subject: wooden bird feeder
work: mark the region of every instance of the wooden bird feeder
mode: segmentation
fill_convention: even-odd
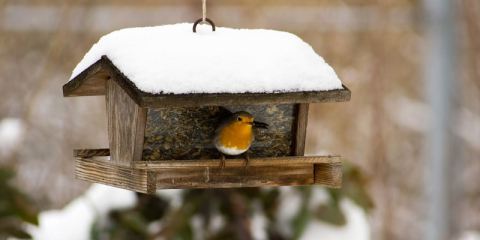
[[[104,55],[101,59],[63,86],[64,97],[105,95],[108,123],[109,149],[91,149],[73,150],[76,161],[76,178],[144,193],[153,193],[159,189],[186,188],[210,188],[309,185],[320,185],[333,188],[340,188],[342,179],[340,156],[304,156],[305,141],[309,103],[334,102],[350,101],[351,92],[345,87],[341,90],[310,92],[272,93],[210,94],[150,94],[141,91]],[[268,122],[270,129],[256,134],[256,139],[250,150],[250,167],[245,171],[243,158],[227,159],[225,169],[221,170],[219,166],[219,154],[211,142],[211,136],[218,120],[219,105],[233,111],[241,110],[250,111],[259,121]]]
[[[157,189],[251,187],[272,186],[319,185],[338,189],[342,183],[341,160],[340,156],[304,156],[305,142],[309,103],[338,102],[349,101],[351,93],[344,85],[341,90],[322,91],[267,93],[219,93],[153,94],[142,91],[124,74],[124,70],[114,64],[105,54],[99,59],[63,86],[64,97],[105,95],[108,123],[109,149],[89,149],[73,150],[76,161],[76,178],[144,193],[154,193]],[[256,120],[269,124],[269,129],[255,132],[256,138],[248,152],[250,157],[250,167],[245,170],[245,162],[242,156],[227,157],[225,169],[220,168],[220,153],[214,146],[212,140],[215,127],[225,110],[250,112]]]

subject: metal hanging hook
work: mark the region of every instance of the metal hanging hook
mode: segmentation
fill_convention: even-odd
[[[196,25],[197,27],[198,23],[203,22],[203,19],[201,18],[199,19],[194,23],[193,28],[193,32],[197,33],[196,32]],[[210,18],[205,18],[206,22],[208,22],[212,27],[212,31],[215,31],[215,25],[212,20],[208,19]]]
[[[193,32],[197,33],[196,32],[196,26],[201,22],[208,22],[212,27],[212,31],[215,31],[215,25],[211,19],[206,18],[206,0],[202,0],[202,18],[199,19],[194,23],[193,28]]]

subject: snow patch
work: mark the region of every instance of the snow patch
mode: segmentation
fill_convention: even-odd
[[[255,212],[253,216],[251,219],[250,223],[250,227],[253,239],[260,240],[264,240],[268,239],[267,230],[268,219],[266,218],[264,214],[256,213]]]
[[[160,190],[156,191],[156,195],[169,201],[170,205],[173,209],[177,209],[181,207],[183,204],[183,200],[181,195],[183,192],[183,190],[181,189],[162,189],[164,190]]]
[[[84,195],[74,200],[61,210],[50,210],[39,213],[39,226],[28,225],[27,229],[36,240],[68,239],[73,240],[86,240],[90,239],[90,230],[91,226],[97,217],[106,215],[110,210],[114,209],[131,207],[136,204],[136,200],[135,193],[130,191],[121,189],[98,184],[92,184],[92,186],[88,189]]]
[[[347,221],[346,225],[341,227],[333,226],[317,220],[311,220],[307,226],[304,233],[300,238],[300,240],[316,240],[318,239],[327,240],[348,239],[365,240],[371,239],[370,226],[368,222],[367,217],[364,211],[358,206],[348,199],[344,199],[340,202],[341,210],[345,213]]]
[[[20,119],[16,118],[4,118],[0,120],[0,159],[6,158],[12,154],[19,146],[23,140],[25,130],[25,126],[24,122]]]

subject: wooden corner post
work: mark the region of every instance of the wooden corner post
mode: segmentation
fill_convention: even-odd
[[[297,107],[296,114],[296,122],[294,134],[294,156],[304,156],[305,147],[306,135],[306,130],[308,122],[308,116],[309,104],[307,103],[300,103],[295,107]]]
[[[342,184],[342,166],[341,162],[336,162],[338,163],[324,163],[314,164],[314,179],[315,185],[319,185],[334,188],[340,188]]]
[[[110,151],[111,161],[123,165],[127,165],[129,166],[132,161],[139,161],[142,157],[145,129],[146,117],[147,109],[138,106],[132,99],[112,78],[106,82],[106,103],[108,123],[108,128]]]
[[[76,159],[76,178],[88,181],[126,189],[138,192],[153,194],[156,190],[156,173],[152,171],[139,169],[133,169],[130,164],[134,161],[140,161],[142,157],[146,116],[147,110],[138,106],[123,90],[112,78],[106,82],[106,102],[108,125],[109,141],[110,149],[77,150],[73,152]],[[98,157],[110,155],[110,160],[106,160]]]

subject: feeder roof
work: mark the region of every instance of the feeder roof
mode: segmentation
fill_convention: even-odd
[[[140,96],[154,97],[178,95],[243,94],[262,94],[311,93],[323,91],[346,90],[333,69],[309,45],[293,34],[270,30],[261,30],[218,28],[213,32],[210,25],[198,25],[196,34],[192,30],[193,23],[180,24],[151,27],[122,29],[103,36],[88,52],[73,71],[70,81],[64,87],[64,96],[73,96],[102,95],[105,91],[104,83],[106,79],[112,78],[125,88],[128,94],[141,106],[144,99]],[[312,99],[299,102],[317,102]]]

